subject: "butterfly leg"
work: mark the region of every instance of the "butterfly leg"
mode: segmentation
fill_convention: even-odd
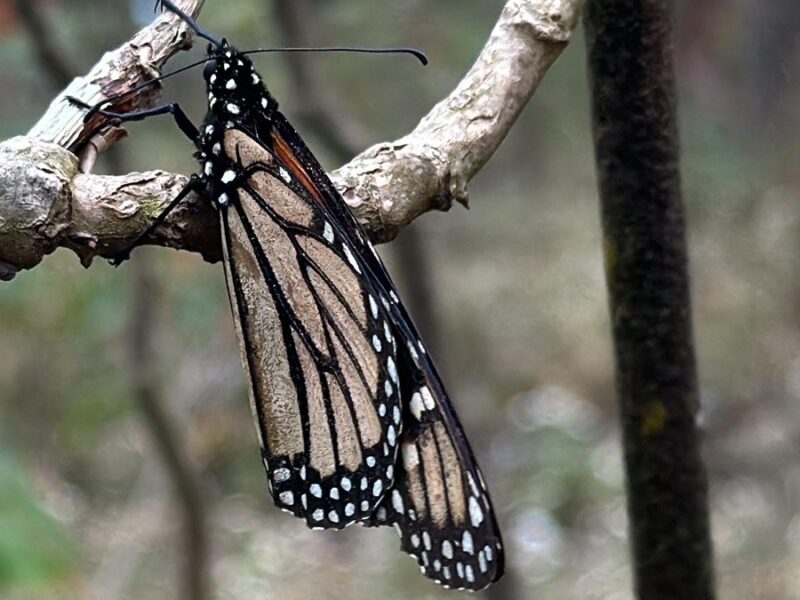
[[[201,178],[194,173],[185,187],[171,200],[169,204],[156,218],[150,226],[137,236],[131,244],[126,249],[110,259],[112,266],[118,266],[129,258],[131,252],[136,247],[155,230],[155,228],[162,224],[166,218],[186,196],[193,192],[201,192],[203,185]]]
[[[171,103],[151,109],[122,113],[110,111],[92,106],[76,98],[70,96],[67,98],[71,103],[91,111],[85,116],[88,118],[94,114],[99,114],[108,118],[123,122],[139,121],[150,117],[168,114],[172,115],[178,126],[183,133],[194,142],[197,140],[199,133],[197,128],[178,103]]]

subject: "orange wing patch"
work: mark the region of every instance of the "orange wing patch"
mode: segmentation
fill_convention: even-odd
[[[303,186],[321,205],[325,205],[326,203],[321,193],[310,176],[296,157],[288,143],[281,137],[279,133],[273,130],[272,134],[273,142],[273,150],[280,161],[284,163],[295,177],[300,180]]]

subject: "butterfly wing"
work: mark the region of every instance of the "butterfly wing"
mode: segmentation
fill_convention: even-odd
[[[317,198],[330,219],[337,223],[339,233],[350,245],[362,266],[364,276],[372,280],[381,305],[390,318],[384,321],[386,339],[399,340],[396,357],[403,400],[402,413],[403,434],[400,439],[401,455],[397,463],[393,488],[385,497],[369,521],[370,525],[394,525],[400,534],[402,549],[417,559],[423,573],[445,586],[478,590],[497,580],[503,574],[504,556],[501,538],[494,512],[482,475],[436,370],[408,314],[396,293],[391,278],[352,214],[316,160],[283,116],[277,111],[271,116],[273,145],[284,162],[300,180],[311,182],[313,196]]]
[[[222,151],[236,167],[239,183],[232,203],[220,209],[227,280],[245,368],[250,380],[251,399],[273,498],[278,506],[306,520],[310,526],[340,528],[369,516],[392,484],[401,422],[394,338],[385,336],[388,314],[371,279],[365,276],[349,244],[292,165],[278,159],[271,144],[265,144],[252,132],[235,128],[226,130]]]
[[[500,533],[483,477],[433,366],[426,354],[419,354],[411,343],[399,351],[401,365],[401,388],[408,399],[403,412],[404,429],[393,490],[384,499],[372,519],[371,525],[394,525],[400,535],[402,549],[414,557],[425,575],[448,587],[479,590],[500,578],[504,568],[504,555]]]

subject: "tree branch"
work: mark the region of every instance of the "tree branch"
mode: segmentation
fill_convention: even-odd
[[[74,151],[79,151],[97,131],[111,126],[100,114],[85,123],[84,118],[86,111],[67,101],[67,95],[79,98],[90,105],[118,95],[122,96],[119,100],[111,102],[106,108],[116,112],[128,112],[153,106],[160,95],[160,86],[154,84],[131,94],[133,88],[157,76],[166,61],[179,51],[191,47],[192,33],[188,26],[172,13],[164,12],[150,25],[141,30],[131,40],[114,51],[106,53],[86,76],[76,78],[53,100],[45,114],[27,135],[40,141],[51,142]],[[178,0],[175,5],[195,17],[199,14],[205,0]]]
[[[78,173],[78,160],[64,149],[79,151],[111,145],[119,135],[99,114],[84,125],[82,112],[63,100],[65,95],[75,95],[90,103],[129,90],[154,73],[170,55],[189,43],[189,32],[171,15],[163,15],[115,52],[106,55],[87,77],[76,79],[55,101],[26,138],[15,138],[0,145],[0,263],[0,276],[8,277],[13,270],[33,267],[59,245],[75,250],[87,266],[95,256],[111,256],[126,246],[151,223],[187,178],[160,172],[110,177]],[[391,241],[402,227],[427,210],[447,210],[454,200],[467,204],[467,183],[488,160],[504,138],[551,64],[566,46],[584,0],[509,0],[478,59],[455,90],[427,114],[410,134],[398,140],[374,146],[331,175],[333,180],[374,241]],[[218,232],[212,210],[197,197],[190,197],[147,242],[198,252],[211,262],[220,258]],[[154,105],[156,89],[154,85],[112,104],[112,110],[127,111]],[[196,15],[203,0],[184,0],[183,7]]]

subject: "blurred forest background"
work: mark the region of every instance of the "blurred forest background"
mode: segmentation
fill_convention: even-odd
[[[121,269],[99,263],[85,271],[73,254],[62,250],[0,288],[0,597],[11,599],[164,599],[184,597],[187,554],[206,574],[215,598],[457,598],[420,577],[413,562],[400,553],[394,531],[351,528],[342,533],[314,532],[275,509],[268,497],[231,322],[221,266],[206,264],[197,256],[161,249],[142,249]],[[382,251],[440,366],[487,477],[504,530],[509,565],[506,580],[478,597],[621,600],[631,599],[625,509],[582,35],[579,29],[499,151],[473,182],[471,209],[426,215]],[[800,14],[794,0],[680,1],[676,20],[685,197],[688,209],[696,328],[720,599],[800,600],[800,159]],[[284,44],[303,35],[307,44],[417,45],[429,54],[432,65],[423,69],[405,57],[315,56],[298,65],[284,55],[257,59],[269,87],[325,165],[332,169],[367,144],[401,136],[455,85],[480,50],[503,5],[503,1],[338,0],[306,2],[311,12],[298,21],[287,0],[206,1],[201,25],[245,48]],[[80,74],[152,18],[152,0],[0,0],[0,139],[26,133],[71,74]],[[106,173],[159,168],[188,174],[196,170],[190,144],[167,119],[130,125],[131,137],[100,165]],[[163,98],[179,101],[200,121],[205,101],[200,71],[169,80]],[[203,51],[196,49],[171,61],[175,68]],[[320,99],[335,121],[313,113]]]

